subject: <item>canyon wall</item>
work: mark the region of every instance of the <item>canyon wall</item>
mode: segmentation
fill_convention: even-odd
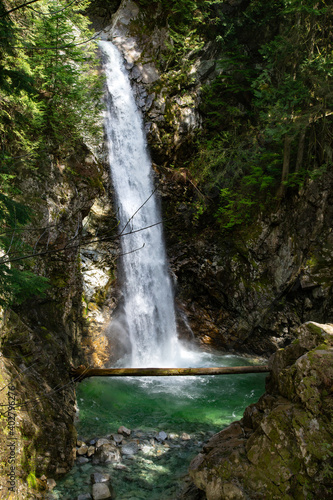
[[[125,0],[108,4],[93,2],[90,13],[93,24],[103,38],[112,40],[123,52],[138,104],[143,114],[163,210],[165,234],[171,271],[175,284],[179,331],[184,338],[193,338],[202,348],[251,353],[268,356],[280,348],[272,363],[273,372],[267,394],[254,406],[246,410],[244,419],[211,441],[191,468],[191,475],[196,485],[206,492],[207,498],[243,498],[253,494],[253,484],[242,483],[246,469],[265,487],[272,487],[275,496],[286,490],[302,498],[306,491],[318,493],[317,480],[329,477],[330,469],[324,470],[325,449],[321,447],[316,456],[310,449],[316,439],[328,439],[329,403],[326,375],[321,369],[331,354],[330,348],[310,344],[320,335],[321,342],[328,342],[329,327],[306,325],[297,334],[297,327],[306,322],[331,323],[333,313],[331,275],[333,253],[332,218],[333,204],[332,191],[333,177],[329,170],[320,177],[306,181],[302,188],[277,201],[263,214],[259,211],[250,223],[234,232],[222,232],[211,215],[197,216],[196,205],[202,194],[184,165],[192,150],[196,133],[202,129],[202,85],[211,83],[220,71],[216,64],[219,49],[209,42],[193,54],[189,53],[187,74],[168,66],[172,42],[166,18],[157,3],[147,4]],[[70,366],[84,363],[103,367],[119,346],[108,325],[119,298],[116,264],[118,246],[116,238],[117,218],[112,206],[112,187],[104,164],[105,150],[94,155],[83,145],[64,159],[49,158],[39,173],[22,180],[22,186],[40,227],[55,224],[44,233],[32,233],[28,243],[54,251],[38,261],[38,272],[50,279],[51,286],[44,298],[36,298],[2,313],[1,358],[2,387],[11,384],[15,389],[19,403],[16,422],[19,498],[38,498],[31,488],[47,489],[47,478],[57,478],[70,469],[74,461],[75,427],[75,389],[69,374]],[[276,459],[281,473],[279,481],[263,472],[263,464],[256,448],[258,442],[267,444],[267,453],[262,460]],[[296,462],[290,465],[288,453],[268,446],[272,432],[284,438],[274,446],[286,449],[297,435]],[[301,393],[292,381],[294,376],[306,386]],[[230,478],[230,464],[236,464],[237,479]],[[216,451],[220,466],[215,469],[210,461]],[[230,1],[225,4],[232,11],[243,3]],[[314,490],[301,483],[301,476],[314,483]],[[3,469],[1,487],[6,488],[8,477]],[[313,337],[305,352],[302,343],[305,338]],[[287,420],[280,419],[280,408],[286,409]],[[300,335],[301,349],[291,342]],[[1,404],[7,404],[6,393],[1,391]],[[218,192],[202,193],[214,200]],[[2,420],[3,431],[6,432],[7,420]],[[327,378],[332,379],[327,366]],[[286,431],[291,421],[294,427]]]
[[[194,335],[203,348],[216,348],[229,351],[233,350],[268,355],[291,342],[293,328],[308,320],[324,322],[331,320],[333,311],[330,276],[332,265],[332,247],[331,220],[333,207],[332,190],[333,177],[329,171],[317,179],[308,180],[299,191],[272,202],[271,207],[262,214],[258,212],[252,222],[232,232],[220,231],[214,218],[207,216],[195,217],[195,205],[200,194],[187,169],[182,167],[193,146],[193,138],[202,126],[200,107],[203,84],[209,84],[219,73],[215,61],[220,55],[216,47],[210,42],[194,55],[189,54],[190,65],[189,78],[186,82],[180,65],[179,71],[171,70],[162,62],[168,57],[171,38],[159,4],[141,7],[133,1],[122,2],[110,25],[103,28],[102,37],[111,40],[123,53],[139,106],[143,114],[162,203],[169,260],[175,281],[180,331],[188,334],[182,320],[182,313],[186,313]],[[230,2],[229,9],[236,9],[235,2]],[[213,192],[210,197],[219,195]]]
[[[56,478],[71,470],[75,457],[76,433],[74,424],[76,408],[75,384],[70,375],[70,368],[83,362],[98,365],[103,364],[109,357],[111,347],[105,332],[108,323],[105,319],[105,310],[112,311],[116,294],[112,292],[115,281],[115,259],[118,245],[115,239],[117,222],[112,210],[109,177],[103,166],[86,146],[80,145],[73,154],[64,159],[50,158],[40,165],[38,172],[21,179],[21,188],[25,195],[25,201],[33,210],[33,217],[25,241],[44,255],[36,259],[35,270],[49,279],[50,286],[43,297],[36,297],[10,309],[2,310],[1,321],[1,405],[10,405],[11,414],[15,419],[13,429],[3,406],[1,428],[4,438],[1,442],[1,454],[3,458],[0,487],[4,495],[8,493],[10,447],[6,446],[11,438],[15,439],[15,498],[39,498],[36,488],[46,492],[48,478]],[[96,238],[102,235],[105,240],[97,245]],[[16,398],[14,405],[8,400],[12,397]]]

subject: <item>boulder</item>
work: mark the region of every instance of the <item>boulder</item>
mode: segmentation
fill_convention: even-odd
[[[268,498],[272,500],[315,497],[330,498],[332,491],[332,452],[333,432],[331,424],[333,415],[333,326],[310,322],[301,326],[296,333],[297,339],[289,346],[278,351],[270,360],[271,374],[268,378],[266,386],[267,392],[255,403],[246,408],[242,420],[234,423],[211,438],[202,451],[190,464],[190,476],[197,487],[205,492],[207,500],[251,499],[255,500]]]
[[[131,430],[125,427],[126,426],[120,426],[118,430],[118,434],[119,434],[129,437],[131,434]]]
[[[138,453],[139,449],[137,442],[133,441],[130,442],[125,444],[121,446],[121,450],[122,454],[127,455],[134,455]]]
[[[108,486],[104,483],[95,483],[92,488],[92,494],[93,500],[108,500],[112,499],[112,497],[111,492]]]
[[[98,447],[93,457],[93,464],[104,463],[112,463],[119,462],[121,459],[120,453],[118,448],[114,445],[109,443],[105,444],[102,444],[99,448]]]
[[[110,476],[111,475],[102,473],[96,472],[92,474],[91,475],[91,480],[92,484],[101,483],[106,483],[110,481]]]

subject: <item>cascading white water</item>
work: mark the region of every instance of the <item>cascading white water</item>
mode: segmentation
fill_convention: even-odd
[[[161,215],[154,192],[151,163],[148,152],[142,120],[136,105],[128,76],[120,52],[112,43],[102,41],[99,45],[103,53],[108,93],[107,101],[106,126],[111,174],[116,195],[120,232],[131,234],[121,237],[122,259],[124,278],[123,288],[125,317],[132,350],[131,366],[178,366],[181,350],[177,334],[172,286],[168,270],[161,225],[153,225],[161,221]]]

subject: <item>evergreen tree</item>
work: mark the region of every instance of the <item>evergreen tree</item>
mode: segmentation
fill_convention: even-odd
[[[94,36],[87,28],[88,21],[82,13],[89,2],[67,2],[63,0],[27,2],[16,6],[11,3],[0,0],[0,148],[0,301],[0,305],[21,302],[27,297],[45,291],[46,279],[32,273],[34,266],[33,259],[25,260],[24,266],[9,263],[10,257],[32,252],[22,236],[22,230],[30,219],[29,209],[22,204],[22,196],[19,189],[21,172],[37,171],[41,160],[51,153],[60,157],[68,154],[69,150],[85,142],[92,144],[101,139],[100,119],[102,82],[97,71],[98,61],[95,54],[95,47],[89,40]]]

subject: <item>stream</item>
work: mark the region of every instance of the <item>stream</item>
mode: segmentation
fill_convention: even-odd
[[[77,393],[79,407],[77,427],[80,440],[87,442],[116,433],[120,426],[124,426],[132,431],[129,441],[138,442],[138,452],[132,455],[122,455],[120,462],[105,464],[93,464],[92,460],[82,465],[77,464],[69,474],[59,482],[53,493],[55,499],[74,500],[79,494],[91,493],[91,474],[97,472],[110,474],[111,482],[117,500],[175,500],[181,488],[191,460],[201,449],[203,444],[214,434],[234,421],[240,419],[246,406],[256,401],[264,393],[265,374],[245,374],[239,375],[176,377],[128,377],[119,379],[103,378],[87,379],[79,385]],[[234,366],[260,364],[261,360],[232,355],[224,355],[200,353],[200,366]],[[161,431],[168,435],[164,443],[156,439]]]

